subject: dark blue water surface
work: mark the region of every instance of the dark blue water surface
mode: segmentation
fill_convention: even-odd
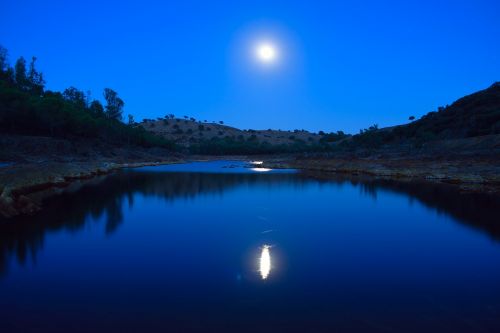
[[[496,196],[463,194],[448,186],[366,179],[326,178],[322,174],[311,175],[285,170],[250,169],[244,162],[218,161],[127,170],[91,181],[80,189],[51,198],[37,216],[0,223],[0,332],[402,332],[500,332],[500,199]]]

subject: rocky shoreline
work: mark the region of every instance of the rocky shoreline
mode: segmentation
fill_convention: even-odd
[[[333,158],[281,157],[267,158],[263,157],[264,165],[270,168],[292,168],[301,170],[305,172],[322,173],[322,178],[328,178],[328,175],[337,175],[356,176],[361,175],[379,178],[405,181],[414,180],[436,183],[443,183],[457,185],[461,191],[470,192],[493,193],[500,193],[500,159],[492,157],[456,158],[441,159],[429,157],[381,158]]]
[[[160,161],[148,162],[150,161],[126,163],[104,162],[76,162],[70,163],[52,162],[12,164],[0,168],[0,217],[6,218],[10,218],[21,215],[27,215],[34,214],[42,208],[42,201],[48,197],[66,190],[71,186],[77,188],[87,181],[96,177],[108,174],[123,168],[133,168],[147,166],[152,166],[182,162],[182,160],[177,158],[173,158]]]

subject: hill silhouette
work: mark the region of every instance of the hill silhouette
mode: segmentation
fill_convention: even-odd
[[[177,144],[191,152],[201,154],[241,154],[262,153],[337,152],[387,148],[400,149],[430,147],[434,149],[441,147],[444,151],[450,147],[459,149],[461,144],[470,150],[494,147],[500,143],[500,83],[496,82],[488,88],[461,98],[451,104],[428,113],[416,121],[413,116],[410,123],[381,129],[375,124],[355,135],[348,135],[340,131],[333,133],[318,132],[314,133],[304,130],[285,131],[281,130],[243,130],[215,122],[199,121],[192,117],[176,118],[172,115],[154,120],[146,119],[139,124],[140,127]],[[480,137],[481,139],[467,140]]]
[[[347,146],[351,148],[359,146],[375,148],[385,145],[404,144],[411,144],[420,148],[429,142],[465,139],[489,136],[493,137],[488,142],[494,141],[493,147],[500,143],[498,136],[500,132],[500,83],[496,82],[488,88],[474,93],[459,99],[451,104],[428,113],[419,119],[408,124],[380,129],[374,126],[354,136]],[[474,140],[468,142],[462,141],[463,145],[470,145]]]

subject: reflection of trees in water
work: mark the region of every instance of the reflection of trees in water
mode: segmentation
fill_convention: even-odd
[[[294,175],[290,174],[219,174],[197,173],[164,173],[156,172],[124,171],[104,178],[99,182],[91,181],[76,192],[62,194],[48,199],[44,204],[45,209],[34,217],[23,217],[0,224],[0,274],[6,270],[7,262],[14,254],[22,265],[30,257],[36,261],[36,253],[43,248],[44,235],[49,231],[62,230],[77,231],[84,227],[86,223],[103,218],[105,222],[105,234],[112,234],[120,226],[124,219],[123,212],[123,203],[128,202],[129,207],[133,206],[135,194],[159,197],[169,201],[185,198],[193,198],[201,194],[221,194],[229,188],[246,184],[265,184],[271,186],[288,182],[305,182]]]
[[[273,187],[285,184],[301,187],[314,180],[295,174],[246,174],[170,173],[134,171],[125,171],[103,178],[99,183],[91,182],[76,192],[63,194],[47,200],[44,210],[35,217],[19,219],[0,224],[0,274],[6,269],[8,260],[14,256],[22,265],[30,257],[35,261],[37,252],[43,248],[44,235],[49,231],[62,230],[77,231],[93,220],[101,219],[105,221],[105,233],[110,234],[117,230],[123,221],[123,204],[134,205],[134,195],[154,196],[169,201],[185,198],[193,198],[201,194],[222,194],[229,189],[238,186],[255,184]],[[497,196],[460,194],[455,187],[441,185],[368,179],[339,177],[333,180],[329,174],[329,179],[319,180],[328,183],[343,184],[347,182],[359,187],[362,192],[376,199],[378,190],[386,190],[408,195],[410,200],[415,199],[429,207],[448,214],[463,222],[486,231],[496,239],[500,239],[500,226],[496,221],[496,214],[500,205],[500,198]]]

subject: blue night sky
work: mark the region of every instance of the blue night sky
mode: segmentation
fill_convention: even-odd
[[[258,1],[138,1],[132,4],[121,1],[43,1],[3,0],[1,6],[0,43],[9,50],[11,63],[21,55],[38,57],[38,67],[45,73],[48,89],[61,90],[69,86],[91,91],[94,98],[102,99],[102,91],[106,86],[115,89],[125,101],[125,114],[133,114],[136,119],[160,117],[170,113],[180,116],[188,115],[203,120],[221,120],[236,127],[258,129],[277,128],[356,132],[375,123],[382,127],[406,122],[410,115],[420,116],[467,94],[487,87],[500,79],[500,2],[496,1]],[[254,55],[254,45],[263,39],[276,45],[279,58],[272,64],[261,64]]]

